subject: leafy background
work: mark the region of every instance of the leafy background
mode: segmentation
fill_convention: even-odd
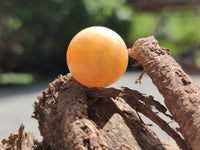
[[[122,36],[128,47],[131,47],[136,39],[153,35],[158,39],[161,46],[169,48],[171,54],[175,57],[180,58],[181,62],[186,62],[188,59],[183,59],[189,56],[189,64],[200,66],[200,33],[199,29],[200,25],[200,9],[193,10],[188,8],[173,9],[165,8],[161,11],[157,12],[137,11],[133,5],[124,0],[50,0],[46,1],[38,0],[17,0],[1,0],[0,5],[0,84],[26,84],[34,82],[38,78],[45,78],[57,76],[59,74],[66,74],[68,70],[66,63],[66,52],[68,44],[75,34],[84,28],[91,26],[105,26],[112,29]]]

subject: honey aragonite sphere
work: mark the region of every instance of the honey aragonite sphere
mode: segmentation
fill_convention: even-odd
[[[80,31],[78,34],[76,34],[69,44],[67,52],[67,64],[70,71],[74,78],[79,82],[84,85],[88,87],[106,87],[112,84],[118,80],[124,73],[127,67],[128,61],[128,53],[126,45],[121,37],[117,33],[112,30],[105,27],[95,26],[93,27],[89,27]]]

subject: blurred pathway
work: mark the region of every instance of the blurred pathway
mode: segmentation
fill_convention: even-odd
[[[38,95],[42,93],[42,90],[46,89],[48,85],[48,83],[44,84],[36,85],[30,87],[12,88],[10,88],[0,89],[0,141],[4,138],[9,136],[9,134],[13,132],[17,132],[20,125],[22,122],[25,126],[25,131],[32,132],[40,141],[41,139],[40,134],[38,128],[38,124],[36,120],[32,118],[31,117],[33,110],[33,106],[32,106]],[[119,81],[112,85],[112,87],[119,88],[122,86],[125,86],[139,91],[146,94],[147,95],[153,95],[155,99],[160,101],[163,105],[163,99],[162,95],[160,95],[157,89],[153,84],[150,78],[145,74],[141,81],[143,81],[141,85],[137,84],[137,85],[133,82],[138,78],[139,74],[140,73],[130,72],[125,74],[124,75]],[[165,140],[169,140],[170,138],[162,131],[151,121],[143,117],[145,123],[148,124],[152,124],[153,126],[149,128],[151,128],[156,132],[159,137],[165,139]],[[199,86],[200,84],[200,76],[191,76],[196,82]],[[170,125],[174,127],[177,125],[173,123]],[[167,118],[163,118],[166,119],[167,121]]]
[[[36,137],[40,137],[39,131],[37,127],[38,127],[38,124],[36,120],[32,118],[31,117],[33,110],[33,104],[36,99],[37,99],[37,95],[41,93],[43,89],[47,88],[48,84],[36,85],[25,87],[14,87],[10,88],[0,89],[0,140],[1,142],[2,138],[8,137],[10,133],[17,132],[20,125],[22,122],[25,126],[25,131],[32,132],[33,132]]]

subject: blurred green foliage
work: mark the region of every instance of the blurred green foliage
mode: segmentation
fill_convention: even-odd
[[[67,73],[67,68],[65,58],[67,46],[74,35],[81,30],[89,26],[100,25],[109,27],[119,33],[122,37],[126,39],[128,35],[131,18],[133,12],[131,7],[127,5],[125,0],[99,0],[95,1],[91,0],[51,0],[47,1],[37,0],[33,1],[19,0],[18,1],[12,0],[1,0],[0,3],[0,66],[0,72],[37,72],[49,74]]]
[[[164,10],[158,13],[140,12],[134,11],[134,6],[129,5],[126,0],[50,0],[46,1],[38,0],[33,1],[21,0],[0,0],[0,72],[37,72],[47,74],[53,74],[66,73],[68,71],[65,58],[67,46],[75,34],[84,28],[95,25],[108,27],[114,30],[120,34],[129,47],[139,38],[153,35],[158,39],[161,46],[169,48],[172,55],[178,55],[186,51],[200,48],[200,33],[199,29],[200,25],[200,11],[196,10],[195,11],[182,9],[176,11]],[[200,55],[198,50],[197,50],[196,57],[196,62],[200,65]]]
[[[200,47],[200,29],[199,31],[200,23],[200,11],[198,10],[193,11],[191,10],[181,9],[176,11],[166,10],[161,11],[163,12],[157,13],[149,13],[135,12],[132,21],[132,25],[129,38],[128,41],[135,41],[137,38],[144,37],[151,35],[153,35],[158,39],[161,46],[165,47],[170,49],[170,53],[173,55],[179,55],[185,51],[189,51],[193,49],[199,49]]]
[[[25,85],[33,83],[34,79],[33,75],[29,73],[3,73],[5,74],[0,74],[0,84],[3,85],[14,84],[18,84]]]

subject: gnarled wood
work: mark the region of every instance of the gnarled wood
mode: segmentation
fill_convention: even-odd
[[[50,83],[48,88],[43,93],[43,95],[38,97],[39,101],[35,103],[35,108],[34,117],[38,120],[39,124],[39,128],[42,136],[43,136],[43,143],[44,149],[48,149],[48,147],[53,150],[61,150],[66,149],[70,150],[77,149],[85,150],[88,149],[93,149],[97,147],[100,149],[98,150],[108,149],[108,145],[105,138],[102,134],[96,127],[96,126],[92,121],[88,119],[87,108],[87,98],[84,91],[84,87],[79,84],[79,83],[75,81],[71,75],[61,76],[56,80],[52,83]]]
[[[180,131],[184,137],[187,145],[187,149],[199,150],[200,146],[200,89],[186,73],[182,69],[170,55],[168,49],[163,48],[158,45],[158,41],[152,36],[152,37],[138,39],[133,46],[129,51],[129,55],[138,61],[138,64],[140,64],[144,67],[144,71],[150,76],[153,82],[157,87],[160,93],[164,96],[166,105],[169,110],[173,116],[173,119],[179,123],[180,127]]]
[[[29,150],[33,149],[42,150],[40,146],[40,143],[37,142],[36,139],[32,133],[30,133],[24,132],[24,125],[22,124],[19,129],[18,133],[11,133],[9,137],[7,138],[9,139],[4,139],[0,142],[2,142],[2,145],[0,145],[0,150]]]
[[[185,142],[175,130],[168,125],[168,123],[158,116],[157,112],[164,113],[162,114],[170,118],[172,118],[173,117],[167,114],[166,113],[167,109],[157,101],[152,98],[154,97],[150,96],[145,96],[141,93],[135,90],[132,90],[124,87],[120,90],[112,88],[95,88],[89,89],[87,90],[87,94],[89,97],[98,98],[115,97],[119,97],[126,101],[126,103],[130,105],[132,109],[133,109],[137,112],[140,112],[155,123],[164,131],[175,140],[179,147],[183,149],[187,149],[185,143]],[[141,128],[137,127],[137,131],[133,132],[137,134],[136,138],[140,138],[141,136],[140,142],[143,138],[144,140],[144,135],[142,134],[143,128]],[[141,145],[143,148],[152,149],[152,147],[147,147],[146,144],[148,142],[153,143],[153,141],[147,139],[151,139],[148,135],[144,144],[146,145]],[[156,144],[151,145],[150,143],[150,146],[154,146]],[[154,106],[154,111],[153,109]],[[135,125],[135,120],[134,123]]]
[[[120,90],[112,89],[107,89],[108,93],[113,93],[104,97],[92,96],[96,92],[85,92],[90,89],[84,87],[74,80],[72,76],[69,74],[66,76],[61,76],[56,80],[49,84],[49,88],[44,91],[42,96],[38,97],[39,101],[35,103],[35,109],[34,116],[39,122],[39,127],[43,140],[44,149],[52,149],[60,150],[66,149],[70,150],[79,149],[83,150],[96,149],[100,150],[104,149],[121,150],[119,149],[138,150],[155,150],[153,149],[161,150],[165,150],[166,148],[153,132],[140,122],[130,107],[129,107],[123,102],[117,98],[120,94]]]
[[[7,140],[2,141],[3,145],[0,145],[0,149],[8,146],[14,149],[23,149],[24,139],[31,142],[30,146],[36,150],[87,150],[91,149],[106,150],[120,150],[124,149],[131,150],[163,150],[168,149],[152,131],[135,115],[134,110],[143,114],[153,121],[159,126],[176,141],[180,148],[184,150],[189,149],[198,150],[200,146],[200,89],[181,68],[170,55],[168,50],[160,47],[154,37],[140,39],[136,41],[133,47],[129,50],[129,54],[134,58],[144,67],[144,71],[150,76],[153,82],[158,88],[160,92],[165,98],[165,102],[172,116],[166,113],[167,109],[151,96],[147,96],[137,91],[126,88],[119,89],[109,88],[87,88],[78,83],[70,74],[60,77],[51,83],[47,89],[43,91],[42,95],[38,96],[38,101],[35,102],[35,108],[33,117],[37,119],[39,123],[39,127],[43,140],[41,144],[36,142],[32,137],[24,138],[23,126],[20,128],[19,133],[12,136]],[[179,123],[181,132],[184,137],[184,139],[161,118],[152,110],[152,106],[156,110],[173,119]],[[137,81],[139,82],[142,77],[142,74]]]

